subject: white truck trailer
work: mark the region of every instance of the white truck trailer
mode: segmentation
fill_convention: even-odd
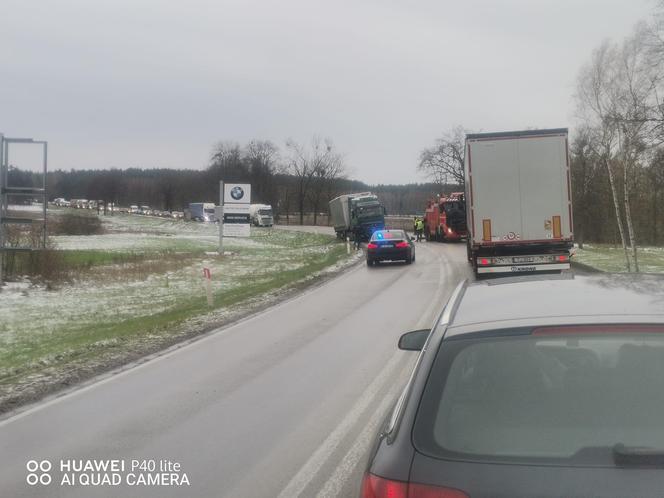
[[[258,226],[269,227],[273,226],[273,213],[271,205],[263,204],[251,204],[249,209],[249,213],[251,222],[254,226]]]
[[[476,275],[500,273],[505,274],[526,272],[555,271],[569,269],[571,251],[573,244],[572,208],[567,129],[549,129],[506,132],[470,134],[466,135],[465,165],[468,236],[468,257]]]

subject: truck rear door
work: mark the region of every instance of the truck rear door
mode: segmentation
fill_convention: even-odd
[[[474,225],[473,236],[473,242],[477,243],[506,240],[510,237],[514,240],[521,232],[521,202],[519,192],[519,182],[518,151],[516,141],[512,140],[481,140],[469,142],[468,163],[471,179],[472,217],[471,221]],[[486,221],[490,222],[490,235],[485,229]]]
[[[522,240],[550,240],[552,239],[571,238],[570,211],[568,193],[566,143],[565,136],[545,136],[544,137],[522,138],[515,141],[518,145],[520,180],[522,224]]]

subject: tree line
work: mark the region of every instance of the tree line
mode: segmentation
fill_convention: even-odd
[[[47,175],[47,186],[49,198],[101,200],[118,206],[147,205],[155,209],[181,212],[192,202],[219,202],[219,181],[252,184],[252,202],[271,204],[276,214],[303,222],[305,214],[313,216],[314,223],[318,223],[318,214],[328,214],[328,201],[340,194],[367,191],[376,193],[387,209],[388,214],[399,215],[422,214],[428,199],[459,188],[454,186],[441,186],[435,182],[403,185],[371,185],[349,178],[344,156],[329,139],[314,138],[304,145],[289,139],[282,148],[267,140],[253,140],[245,144],[222,140],[213,147],[208,166],[202,170],[182,169],[129,169],[49,171]],[[41,175],[10,166],[9,173],[9,186],[41,186]],[[24,199],[18,197],[9,201],[19,203]]]

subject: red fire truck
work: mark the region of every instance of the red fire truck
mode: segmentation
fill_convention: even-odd
[[[455,192],[446,197],[439,197],[434,200],[429,200],[424,215],[424,229],[426,240],[445,241],[455,241],[467,237],[467,231],[465,201],[465,197],[463,192]]]

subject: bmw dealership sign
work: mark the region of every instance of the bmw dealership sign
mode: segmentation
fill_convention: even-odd
[[[251,204],[251,184],[238,184],[228,183],[224,185],[224,205],[233,204]]]
[[[224,185],[223,231],[223,236],[238,237],[246,237],[250,236],[250,221],[249,208],[251,201],[251,184],[237,184],[229,183]]]

